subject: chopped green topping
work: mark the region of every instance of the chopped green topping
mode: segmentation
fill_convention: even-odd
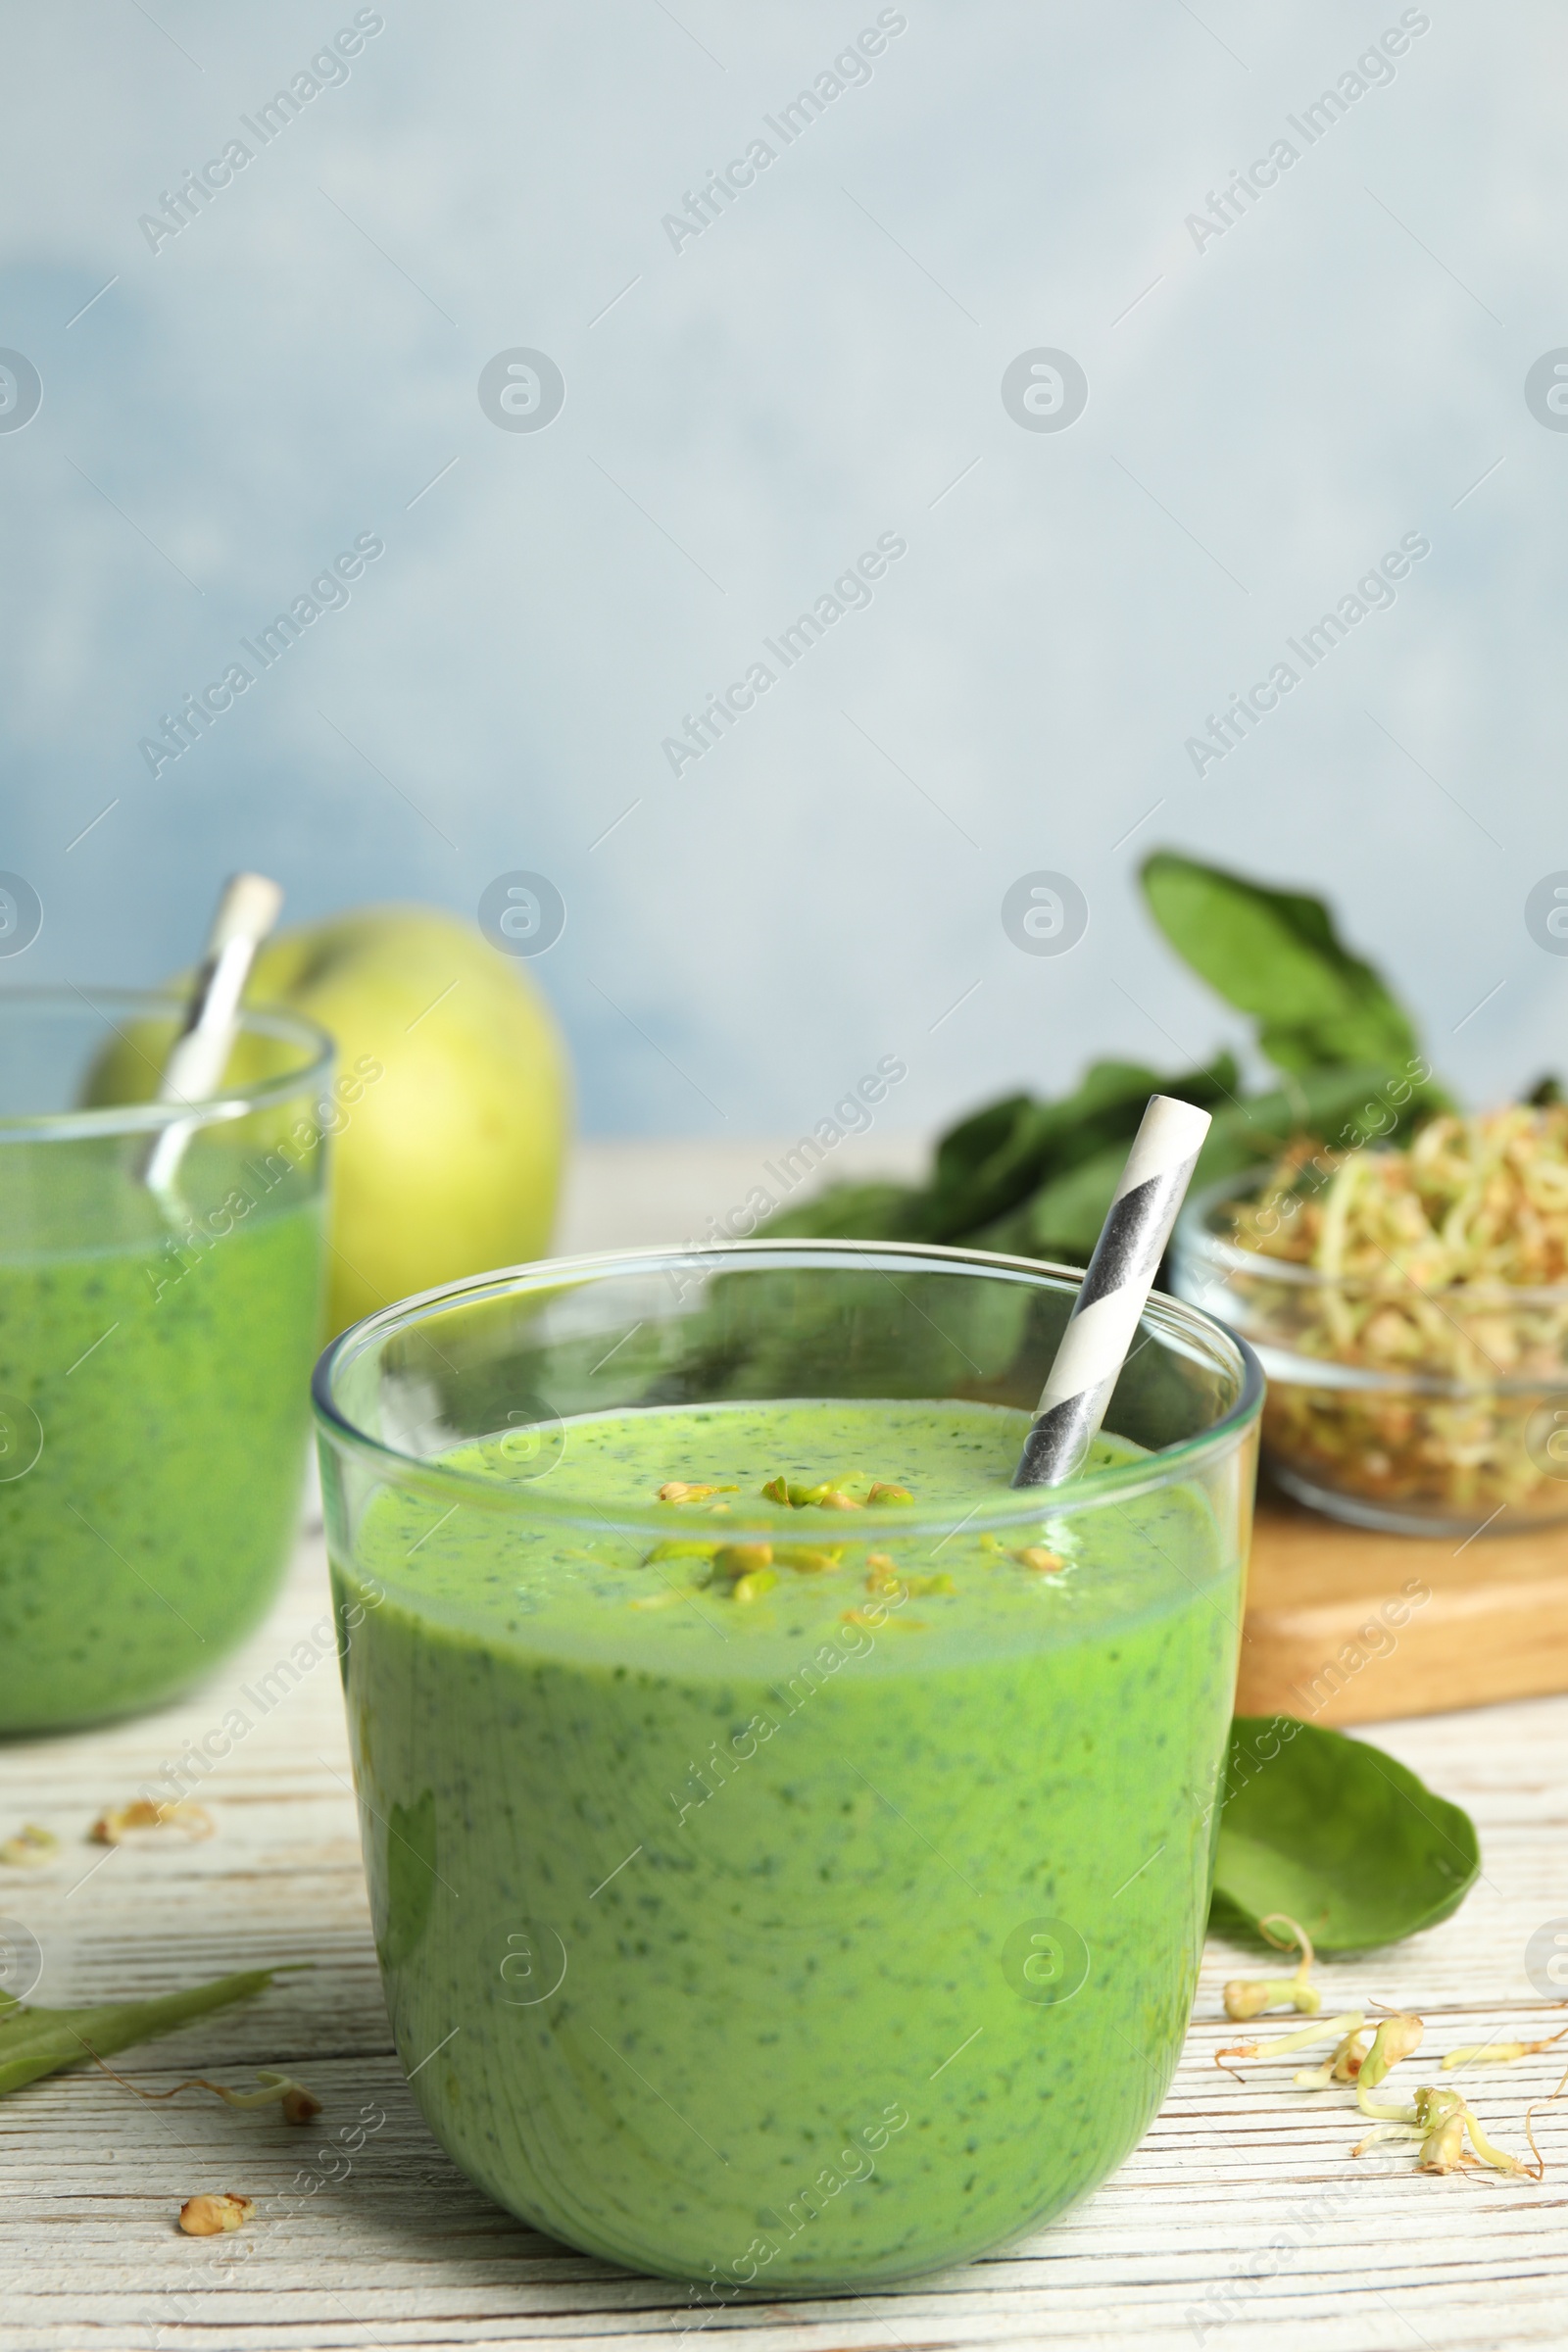
[[[715,1576],[726,1576],[732,1579],[739,1579],[755,1571],[770,1567],[773,1557],[772,1545],[765,1544],[731,1544],[718,1547],[713,1554],[713,1568]]]
[[[875,1594],[886,1595],[901,1593],[910,1596],[956,1593],[957,1589],[955,1579],[947,1572],[910,1576],[902,1575],[891,1556],[884,1551],[867,1553],[866,1591]]]
[[[674,1539],[659,1542],[644,1557],[645,1567],[681,1560],[709,1563],[708,1574],[673,1592],[644,1596],[631,1604],[640,1608],[662,1607],[710,1586],[741,1601],[753,1601],[778,1585],[781,1569],[802,1576],[829,1575],[844,1566],[845,1544],[780,1544]],[[814,1481],[792,1480],[782,1471],[760,1486],[761,1498],[790,1509],[842,1511],[902,1506],[914,1500],[910,1488],[854,1471]],[[952,1573],[905,1574],[888,1552],[871,1549],[864,1554],[865,1591],[875,1596],[956,1595],[960,1588]],[[977,1538],[980,1552],[1015,1563],[1034,1574],[1054,1578],[1068,1565],[1064,1555],[1039,1542],[1010,1547],[1001,1536],[986,1534]],[[713,1498],[741,1491],[733,1486],[673,1480],[659,1487],[660,1500],[724,1512],[731,1506]]]
[[[1034,1573],[1054,1575],[1061,1571],[1067,1564],[1063,1555],[1043,1544],[1030,1544],[1019,1547],[1008,1547],[998,1535],[988,1533],[979,1536],[978,1543],[981,1551],[1009,1558]]]
[[[789,1481],[781,1474],[763,1485],[760,1491],[764,1498],[796,1508],[813,1507],[837,1510],[850,1510],[864,1507],[861,1501],[847,1492],[847,1482],[842,1479],[832,1479],[810,1484]]]

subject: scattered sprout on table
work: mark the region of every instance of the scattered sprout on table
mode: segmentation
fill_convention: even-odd
[[[0,1843],[0,1865],[18,1869],[34,1869],[44,1867],[62,1851],[61,1841],[52,1832],[35,1824],[27,1824],[20,1831]]]
[[[204,1806],[189,1800],[156,1802],[140,1797],[123,1806],[108,1809],[97,1819],[88,1835],[91,1840],[113,1846],[145,1836],[175,1829],[193,1841],[207,1838],[214,1834],[214,1821]]]
[[[1554,2034],[1536,2040],[1518,2040],[1462,2046],[1446,2054],[1442,2062],[1445,2072],[1469,2064],[1510,2063],[1522,2057],[1545,2051],[1568,2034],[1568,2026]]]
[[[1311,2093],[1353,2084],[1357,2108],[1375,2125],[1349,2151],[1353,2157],[1388,2142],[1418,2143],[1417,2170],[1442,2175],[1472,2168],[1463,2155],[1467,2136],[1476,2165],[1505,2177],[1541,2180],[1545,2169],[1526,2111],[1525,2132],[1536,2159],[1534,2168],[1494,2145],[1470,2105],[1457,2090],[1429,2085],[1419,2087],[1409,2105],[1396,2105],[1369,2096],[1384,2085],[1395,2067],[1414,2054],[1424,2038],[1424,2020],[1412,2012],[1392,2013],[1380,2022],[1367,2048],[1364,2012],[1350,2011],[1331,2018],[1313,2017],[1311,2024],[1274,2039],[1232,2044],[1216,2052],[1216,2063],[1234,2075],[1230,2060],[1264,2061],[1291,2055],[1317,2041],[1333,2039],[1336,2047],[1321,2065],[1295,2073],[1293,2086]],[[1499,2049],[1514,2055],[1548,2048],[1555,2037],[1531,2044],[1481,2045],[1475,2050],[1450,2052],[1446,2068]],[[1240,1982],[1226,1986],[1226,2014],[1235,2016],[1230,1996],[1251,1989]]]
[[[1223,1988],[1223,2002],[1227,2018],[1242,2023],[1277,2007],[1290,2006],[1302,2015],[1316,2015],[1322,1999],[1309,1981],[1314,1954],[1311,1939],[1304,1929],[1283,1912],[1267,1914],[1258,1924],[1266,1940],[1279,1949],[1296,1949],[1300,1953],[1297,1970],[1290,1979],[1232,1980]],[[1277,1924],[1290,1932],[1284,1940],[1269,1932]]]
[[[259,2070],[257,2079],[262,2087],[253,2091],[242,2090],[202,2078],[189,2078],[164,2090],[149,2090],[121,2075],[94,2052],[100,2069],[122,2087],[148,2102],[172,2099],[188,2089],[207,2090],[234,2109],[253,2109],[277,2104],[284,2122],[296,2126],[306,2124],[322,2111],[322,2101],[307,2087],[286,2074],[275,2070]]]
[[[182,2204],[178,2218],[179,2229],[185,2233],[195,2236],[219,2234],[238,2230],[255,2213],[255,2200],[232,2191],[196,2195]]]

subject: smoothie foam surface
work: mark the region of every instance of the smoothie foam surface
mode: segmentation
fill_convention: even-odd
[[[543,1457],[534,1433],[507,1432],[443,1453],[440,1464],[516,1492],[517,1513],[387,1485],[366,1510],[355,1544],[355,1567],[435,1625],[505,1646],[704,1670],[704,1663],[772,1662],[895,1599],[906,1631],[931,1634],[943,1658],[1070,1642],[1110,1622],[1178,1605],[1227,1573],[1209,1503],[1199,1488],[1159,1485],[1099,1509],[1071,1508],[1071,1497],[1034,1496],[998,1532],[984,1533],[1019,1451],[1030,1416],[1018,1410],[971,1401],[792,1399],[622,1410],[565,1421]],[[906,1509],[773,1509],[760,1501],[762,1484],[781,1476],[791,1482],[887,1483],[907,1490]],[[727,1544],[772,1543],[776,1582],[753,1600],[736,1602],[707,1556]],[[1087,1472],[1150,1459],[1125,1439],[1098,1438]],[[662,1484],[710,1485],[718,1492],[695,1504],[657,1504]],[[628,1536],[615,1523],[627,1509],[645,1516],[654,1506],[658,1528]]]

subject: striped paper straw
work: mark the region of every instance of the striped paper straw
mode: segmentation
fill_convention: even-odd
[[[257,951],[274,926],[284,897],[280,887],[267,876],[240,872],[225,884],[191,996],[184,1029],[172,1048],[162,1077],[158,1099],[162,1102],[195,1103],[213,1096],[220,1086],[240,1024],[240,1002]],[[141,1180],[156,1193],[169,1193],[196,1123],[178,1120],[162,1129],[145,1156]]]
[[[1056,1352],[1012,1482],[1013,1488],[1060,1485],[1081,1466],[1102,1421],[1133,1339],[1210,1122],[1209,1113],[1181,1101],[1155,1094],[1151,1098]]]

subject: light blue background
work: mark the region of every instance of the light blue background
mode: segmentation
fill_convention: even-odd
[[[196,220],[153,254],[137,220],[356,16],[354,6],[92,3],[3,13],[4,343],[40,369],[42,411],[0,442],[6,663],[0,859],[42,895],[44,932],[0,980],[153,978],[192,956],[220,874],[253,863],[282,878],[294,920],[366,898],[427,897],[468,913],[498,872],[541,869],[565,897],[566,933],[533,967],[566,1024],[591,1132],[773,1132],[813,1122],[882,1054],[908,1061],[896,1123],[935,1121],[1004,1086],[1060,1087],[1099,1051],[1180,1064],[1236,1031],[1152,935],[1135,892],[1139,857],[1166,842],[1334,896],[1346,928],[1418,1006],[1436,1065],[1481,1100],[1568,1062],[1567,968],[1525,933],[1526,892],[1567,858],[1561,531],[1568,444],[1525,409],[1530,363],[1567,338],[1563,23],[1540,0],[1505,15],[1433,2],[1428,31],[1240,221],[1198,251],[1184,221],[1402,15],[1395,0],[1120,0],[1118,7],[906,5],[906,28],[712,226],[675,251],[661,221],[878,16],[868,0],[764,9],[703,1],[383,6],[385,28]],[[185,757],[151,777],[137,741],[367,529],[387,553]],[[1433,552],[1245,744],[1198,779],[1183,743],[1408,531]],[[702,761],[671,775],[661,742],[886,530],[909,553]],[[1065,869],[1090,901],[1088,936],[1063,957],[1020,955],[1001,929],[1004,891],[1034,867]],[[999,397],[1006,363],[1034,345],[1065,347],[1088,370],[1089,409],[1066,432],[1023,432]],[[564,412],[542,433],[497,430],[475,397],[483,364],[518,344],[548,351],[566,377]]]

